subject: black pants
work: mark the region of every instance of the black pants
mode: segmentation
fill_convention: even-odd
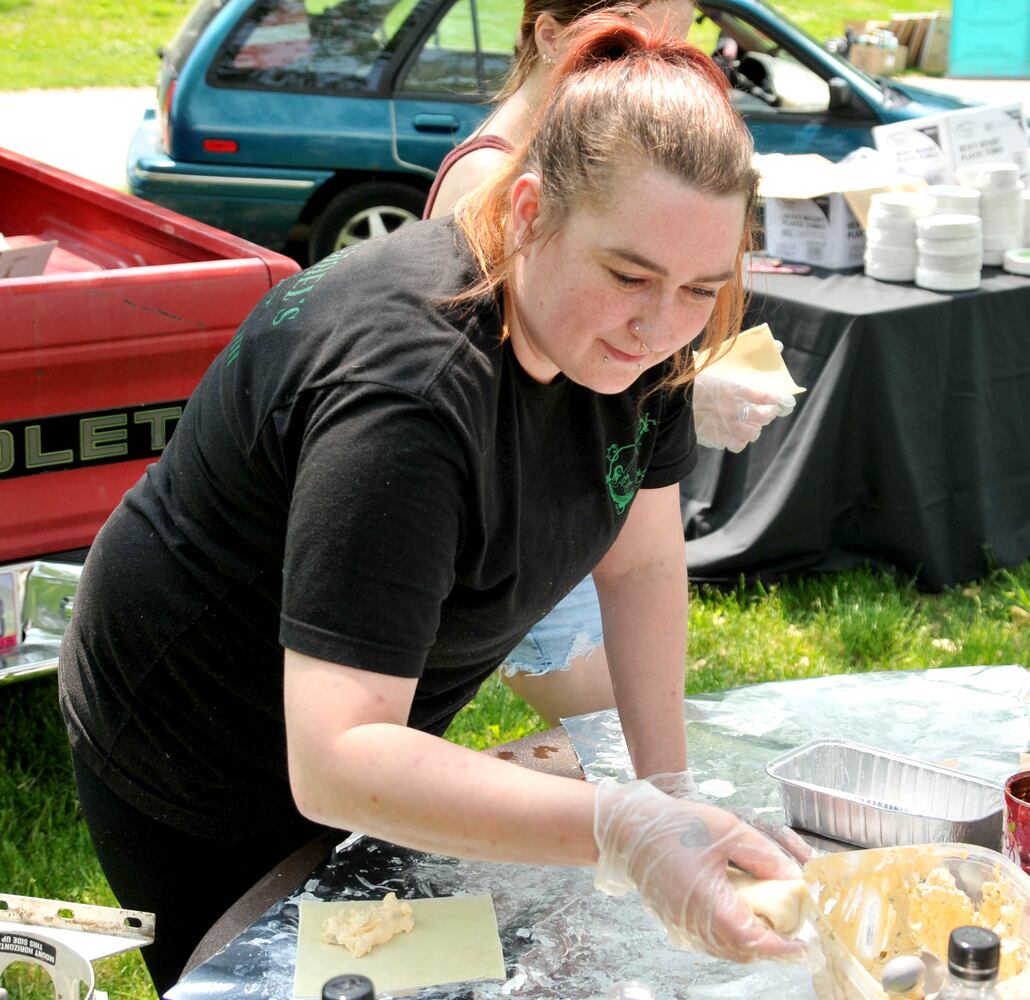
[[[74,771],[81,805],[100,863],[120,906],[156,914],[155,942],[140,951],[160,995],[176,983],[198,942],[229,907],[284,858],[326,830],[301,818],[285,829],[241,839],[237,844],[190,834],[156,820],[134,808],[109,789],[73,752]]]

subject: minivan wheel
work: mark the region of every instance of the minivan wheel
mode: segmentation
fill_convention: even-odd
[[[420,218],[425,199],[424,192],[405,184],[386,182],[366,182],[347,188],[333,197],[313,223],[309,241],[309,260],[312,264],[335,251],[377,236],[384,235]]]

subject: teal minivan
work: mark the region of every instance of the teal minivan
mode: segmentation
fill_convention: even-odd
[[[388,232],[418,217],[436,168],[448,150],[468,136],[489,112],[489,101],[509,67],[521,12],[521,0],[199,0],[172,43],[161,51],[157,110],[148,113],[130,145],[127,164],[129,188],[134,194],[308,262],[355,241]],[[758,153],[820,153],[834,160],[871,143],[871,126],[963,105],[958,99],[867,76],[824,48],[759,0],[701,0],[691,39],[710,52],[726,37],[736,42],[736,58],[730,70],[734,99],[752,130]]]

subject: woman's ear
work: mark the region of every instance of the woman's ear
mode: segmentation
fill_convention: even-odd
[[[561,55],[560,39],[564,30],[562,25],[549,13],[542,13],[537,18],[534,24],[534,38],[537,50],[542,60],[546,63],[554,63]]]
[[[540,213],[540,178],[535,173],[527,172],[517,178],[511,190],[510,203],[513,237],[516,251],[520,250],[534,238],[534,226],[538,221]]]

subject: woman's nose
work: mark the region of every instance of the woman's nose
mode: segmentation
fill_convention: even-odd
[[[656,304],[641,324],[641,339],[650,351],[657,354],[666,354],[680,349],[693,339],[697,331],[690,328],[688,318],[674,299],[664,299]]]

